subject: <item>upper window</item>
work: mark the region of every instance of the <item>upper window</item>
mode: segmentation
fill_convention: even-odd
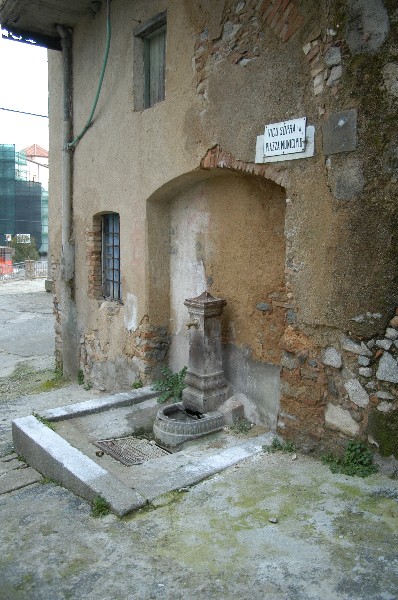
[[[120,223],[119,214],[115,213],[102,214],[102,283],[103,295],[107,298],[115,300],[121,300],[121,284],[120,261]]]
[[[165,99],[165,72],[166,50],[166,11],[143,24],[135,30],[135,36],[141,39],[141,44],[143,63],[143,108],[148,108]]]

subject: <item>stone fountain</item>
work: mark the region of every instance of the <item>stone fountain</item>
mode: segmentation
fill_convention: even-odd
[[[221,429],[225,423],[223,413],[217,410],[227,399],[228,386],[224,376],[222,365],[221,326],[221,317],[226,301],[212,296],[206,291],[197,297],[185,300],[184,304],[188,308],[190,320],[187,324],[189,331],[189,351],[188,370],[186,376],[186,387],[183,391],[182,402],[166,406],[159,410],[155,421],[153,430],[156,438],[162,443],[170,447],[174,447],[184,442]]]

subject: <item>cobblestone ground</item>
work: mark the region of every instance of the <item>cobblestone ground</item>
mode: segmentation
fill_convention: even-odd
[[[236,598],[255,600],[396,600],[398,587],[398,481],[381,474],[362,479],[332,474],[326,466],[308,456],[265,453],[237,465],[193,487],[164,496],[151,505],[127,518],[120,519],[112,515],[95,518],[90,505],[67,490],[43,478],[12,453],[11,421],[36,409],[79,401],[99,395],[95,390],[85,390],[80,386],[56,381],[40,393],[17,397],[21,390],[18,385],[0,405],[0,600],[141,600],[154,599],[177,600],[225,600]],[[35,308],[24,307],[31,314]]]

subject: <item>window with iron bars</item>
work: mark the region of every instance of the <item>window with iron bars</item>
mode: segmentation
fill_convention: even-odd
[[[103,294],[106,298],[120,301],[122,297],[121,288],[120,255],[120,219],[118,213],[110,213],[102,215],[102,286]]]

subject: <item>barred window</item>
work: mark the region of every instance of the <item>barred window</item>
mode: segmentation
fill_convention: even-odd
[[[107,298],[115,300],[121,300],[121,284],[120,261],[120,221],[119,214],[115,213],[102,214],[102,285],[103,295]]]

